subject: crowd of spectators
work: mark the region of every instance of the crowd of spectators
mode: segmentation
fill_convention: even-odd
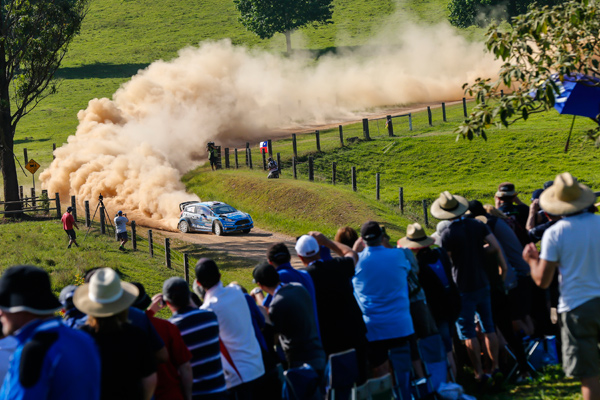
[[[256,286],[250,292],[235,282],[225,285],[216,262],[206,258],[197,261],[192,289],[183,278],[173,277],[164,282],[162,292],[150,297],[141,283],[123,281],[116,271],[107,267],[87,270],[84,285],[64,287],[58,299],[53,294],[48,273],[34,266],[11,266],[0,276],[0,319],[4,338],[0,340],[0,373],[5,374],[0,399],[41,399],[172,400],[281,399],[280,369],[309,368],[324,387],[328,356],[351,349],[356,351],[359,384],[390,372],[389,351],[399,346],[410,346],[413,374],[418,378],[426,377],[418,348],[419,340],[436,335],[448,362],[448,379],[453,379],[468,365],[480,391],[496,389],[512,368],[506,354],[513,355],[518,372],[513,379],[526,380],[533,374],[525,349],[529,339],[562,333],[558,341],[566,374],[581,379],[583,399],[600,399],[600,360],[598,349],[600,334],[600,247],[594,242],[600,235],[600,216],[596,215],[595,194],[566,172],[532,194],[530,207],[522,202],[512,182],[500,183],[492,206],[445,191],[432,203],[431,214],[441,221],[430,237],[419,223],[409,225],[404,236],[393,245],[382,223],[367,220],[358,231],[342,226],[333,240],[314,230],[298,238],[294,249],[304,267],[292,268],[290,249],[283,243],[273,244],[251,274]],[[155,317],[165,307],[172,314],[168,320]],[[535,245],[541,240],[541,254]]]

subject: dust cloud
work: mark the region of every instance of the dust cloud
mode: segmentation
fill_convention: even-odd
[[[156,61],[120,87],[111,99],[91,99],[87,109],[78,112],[79,124],[75,135],[69,137],[67,143],[55,151],[56,160],[41,174],[42,186],[51,193],[59,192],[63,200],[75,194],[80,202],[88,199],[94,208],[99,194],[104,195],[107,209],[113,213],[121,209],[140,224],[166,229],[175,229],[179,213],[179,202],[197,199],[195,195],[187,193],[180,179],[182,175],[206,159],[205,145],[209,140],[226,147],[248,141],[254,144],[269,137],[269,132],[284,128],[299,129],[304,125],[361,119],[359,111],[380,106],[461,99],[463,95],[462,84],[479,76],[493,77],[499,66],[489,54],[484,54],[482,43],[468,43],[447,24],[434,27],[405,26],[401,32],[380,34],[375,43],[354,51],[344,51],[314,59],[314,55],[300,52],[290,57],[234,45],[228,40],[203,42],[197,47],[183,48],[172,61]]]

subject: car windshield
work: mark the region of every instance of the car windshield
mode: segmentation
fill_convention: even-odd
[[[222,214],[226,214],[236,212],[237,210],[231,206],[224,204],[220,204],[222,205],[215,205],[211,207],[214,213],[218,214],[218,215]]]

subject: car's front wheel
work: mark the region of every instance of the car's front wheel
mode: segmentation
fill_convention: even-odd
[[[246,234],[250,233],[251,229],[244,229],[246,230],[242,230],[242,233]]]
[[[220,222],[215,222],[213,228],[214,234],[218,236],[222,236],[223,234],[223,228]]]
[[[182,220],[184,221],[180,221],[178,225],[178,229],[183,233],[188,233],[189,231],[189,224],[186,222],[188,221]]]

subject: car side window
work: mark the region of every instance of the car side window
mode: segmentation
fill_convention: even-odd
[[[206,207],[202,206],[199,206],[197,212],[199,214],[203,214],[207,216],[210,216],[211,214],[210,210]]]
[[[190,213],[194,213],[194,208],[196,207],[192,206],[187,206],[186,208],[185,206],[185,211]]]

